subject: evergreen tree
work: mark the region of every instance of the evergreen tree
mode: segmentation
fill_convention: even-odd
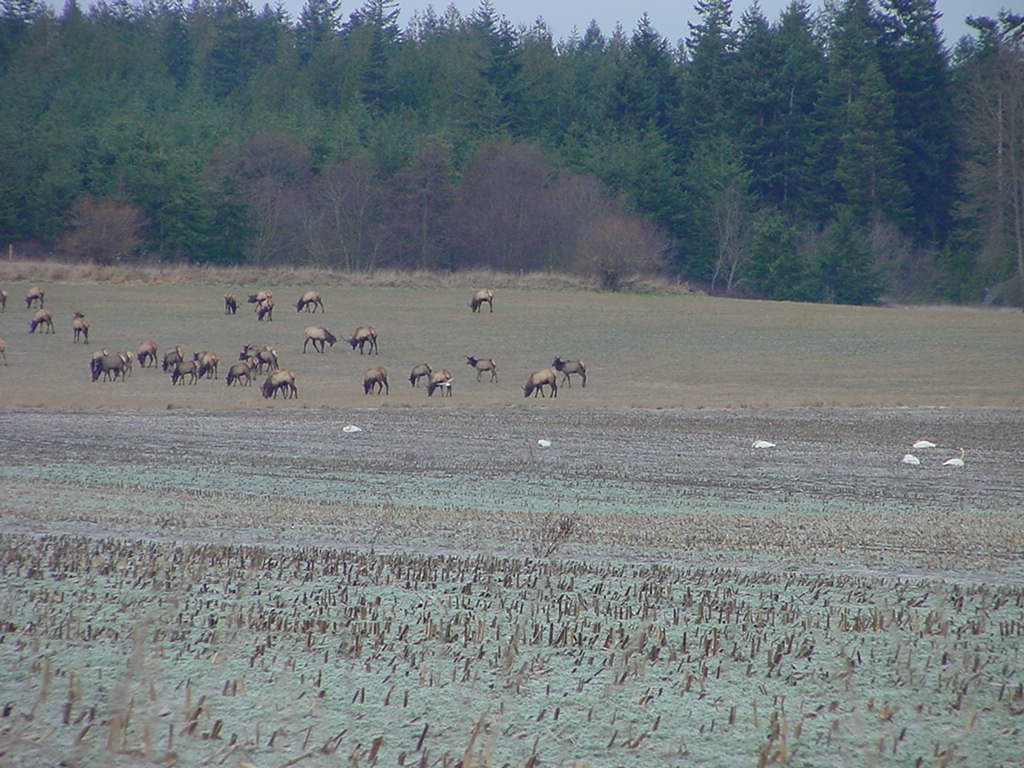
[[[731,69],[736,50],[737,36],[732,27],[732,15],[731,0],[697,0],[695,8],[700,18],[699,24],[689,24],[690,33],[685,44],[688,61],[682,72],[680,107],[675,116],[673,138],[681,157],[685,157],[688,149],[695,141],[730,132],[732,116],[728,107],[735,93],[735,83]]]
[[[874,267],[874,257],[852,210],[842,206],[837,212],[836,220],[827,228],[818,257],[816,276],[820,292],[820,300],[830,303],[849,304],[869,304],[877,301],[882,291],[881,279]]]
[[[305,0],[296,27],[296,44],[300,65],[307,65],[321,46],[340,31],[341,27],[340,11],[341,7],[341,0]]]

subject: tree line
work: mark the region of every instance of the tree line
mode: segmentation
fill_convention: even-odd
[[[688,37],[674,46],[642,15],[631,33],[590,24],[584,33],[556,41],[541,20],[531,27],[514,26],[485,0],[471,14],[426,10],[400,29],[396,0],[368,0],[345,16],[339,0],[307,0],[297,20],[269,5],[258,11],[245,0],[101,0],[86,10],[71,0],[58,13],[38,0],[3,0],[0,33],[0,239],[25,248],[103,262],[138,258],[228,264],[300,264],[340,268],[560,270],[590,274],[612,290],[631,274],[663,270],[716,292],[794,300],[866,303],[887,295],[920,299],[1020,301],[1024,270],[1024,22],[1013,14],[967,20],[973,31],[949,50],[938,29],[935,0],[840,0],[815,15],[804,0],[795,0],[772,21],[756,5],[734,21],[730,0],[698,0]]]

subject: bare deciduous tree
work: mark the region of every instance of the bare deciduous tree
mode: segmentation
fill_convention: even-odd
[[[109,198],[85,197],[76,202],[70,213],[70,228],[60,240],[57,247],[58,252],[72,259],[82,259],[101,264],[113,264],[133,254],[144,242],[143,235],[146,225],[146,216],[138,205]]]

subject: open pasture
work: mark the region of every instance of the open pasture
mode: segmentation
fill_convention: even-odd
[[[870,309],[721,301],[699,296],[598,295],[572,291],[496,291],[494,313],[471,314],[466,289],[321,287],[327,315],[294,313],[303,286],[173,286],[58,283],[46,288],[59,333],[31,337],[15,300],[0,317],[10,364],[0,374],[0,766],[518,766],[1017,765],[1024,736],[1024,460],[1020,313],[938,309]],[[87,358],[98,345],[130,349],[147,337],[193,350],[214,349],[227,363],[244,342],[275,344],[298,378],[299,400],[271,401],[218,380],[174,388],[163,372],[137,369],[125,383],[90,383]],[[379,363],[392,369],[391,396],[364,396],[359,381],[368,361],[340,341],[324,355],[301,352],[303,326],[321,322],[342,338],[367,321],[381,330]],[[555,355],[589,360],[588,388],[561,389],[557,400],[523,400],[520,384]],[[456,371],[453,398],[428,397],[404,377],[422,359]],[[257,323],[249,304],[225,318],[221,295],[271,287],[278,302],[273,323]],[[497,358],[499,383],[478,382],[463,358],[471,354]],[[72,344],[70,318],[79,309],[93,322],[89,348]],[[898,461],[918,437],[938,442],[913,467]],[[964,446],[965,467],[942,466]],[[771,450],[750,447],[757,437],[777,443]]]

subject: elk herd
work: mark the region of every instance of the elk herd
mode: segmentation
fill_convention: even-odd
[[[228,367],[225,376],[226,386],[250,387],[258,377],[266,375],[259,390],[264,398],[272,399],[281,394],[284,399],[299,397],[295,373],[281,367],[279,351],[273,345],[244,343],[235,362]],[[104,347],[91,354],[89,363],[91,381],[124,381],[131,376],[134,362],[144,369],[157,367],[158,346],[155,340],[148,339],[139,344],[134,354],[128,351],[114,352]],[[165,350],[160,366],[172,385],[197,385],[200,380],[219,378],[220,362],[219,354],[206,350],[188,354],[180,344]],[[522,390],[525,397],[557,397],[559,384],[572,388],[572,376],[578,377],[583,388],[587,383],[587,366],[584,360],[565,360],[556,355],[550,366],[531,372]],[[435,368],[424,362],[413,366],[408,377],[411,387],[417,387],[421,379],[425,380],[427,396],[453,397],[454,374],[450,368]],[[33,285],[25,294],[26,310],[35,310],[29,321],[29,333],[55,334],[53,313],[44,306],[45,290]],[[309,325],[304,330],[302,352],[326,353],[328,347],[333,348],[339,337],[322,325]],[[345,341],[362,355],[380,355],[378,332],[374,325],[359,325]],[[387,368],[378,364],[364,371],[362,382],[364,394],[390,394]],[[253,305],[257,321],[273,322],[274,300],[272,290],[261,290],[246,296],[246,302]],[[476,382],[481,383],[486,373],[490,384],[498,383],[498,363],[494,358],[466,355],[466,364],[475,372]],[[294,305],[297,313],[326,314],[323,298],[317,290],[303,292]],[[91,323],[84,313],[76,310],[71,316],[72,343],[89,344]],[[493,314],[493,289],[475,291],[469,303],[472,312],[479,313],[484,303]],[[223,295],[225,316],[237,315],[239,301],[232,291]],[[0,361],[7,366],[6,343],[0,338]],[[7,291],[0,290],[0,312],[6,312]]]

